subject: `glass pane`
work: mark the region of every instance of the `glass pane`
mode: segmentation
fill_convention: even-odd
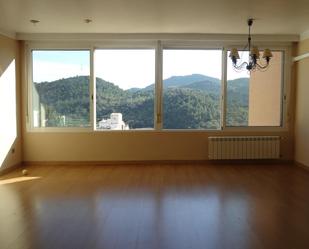
[[[47,51],[39,50],[32,51],[33,67],[32,107],[33,123],[33,127],[86,127],[90,126],[89,97],[89,84],[90,62],[90,55],[89,51],[59,51],[51,50]]]
[[[164,49],[163,54],[163,129],[220,129],[221,102],[220,99],[221,93],[222,50],[198,50],[176,49]]]
[[[228,58],[227,69],[227,111],[226,122],[227,126],[281,126],[282,85],[282,66],[283,52],[275,51],[271,60],[270,65],[267,69],[262,71],[256,70],[250,73],[245,69],[241,71],[236,71],[233,67],[231,60]],[[248,61],[249,55],[247,51],[240,52],[242,61]],[[260,55],[262,59],[262,52]]]
[[[98,130],[120,130],[143,129],[152,129],[154,126],[154,93],[155,71],[155,49],[103,49],[95,51],[95,58],[94,62],[96,74],[96,126]]]

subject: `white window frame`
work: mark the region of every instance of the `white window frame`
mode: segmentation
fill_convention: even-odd
[[[258,132],[260,131],[271,132],[288,131],[289,127],[287,116],[288,116],[288,108],[290,100],[290,82],[292,62],[291,51],[291,47],[286,45],[287,46],[280,46],[272,44],[268,44],[261,43],[254,45],[258,45],[260,50],[267,48],[269,48],[273,51],[283,52],[282,65],[281,91],[280,122],[280,126],[227,126],[225,117],[222,124],[223,126],[223,130],[230,132],[237,131],[235,132],[244,131]],[[224,86],[225,91],[224,92],[224,102],[225,100],[224,109],[224,114],[226,117],[227,108],[226,104],[227,96],[227,79],[225,79]],[[228,59],[228,51],[234,46],[226,46],[225,50],[227,61]],[[227,62],[225,68],[225,78],[227,75]],[[244,48],[238,45],[236,48],[241,50]]]
[[[220,89],[221,87],[220,108],[220,128],[218,129],[168,129],[164,129],[162,125],[161,129],[163,131],[179,131],[183,132],[190,131],[196,131],[201,132],[205,131],[212,132],[217,132],[221,130],[222,130],[223,119],[224,115],[224,103],[223,99],[224,93],[223,94],[224,84],[224,72],[223,74],[224,67],[223,69],[224,60],[223,62],[224,56],[224,47],[220,46],[216,46],[208,44],[192,43],[177,43],[175,44],[169,42],[163,43],[161,47],[162,51],[162,58],[161,75],[163,71],[163,50],[218,50],[222,52],[222,59],[221,63],[222,67],[221,72],[221,82]],[[163,124],[164,120],[163,119],[163,100],[164,102],[163,95],[163,78],[161,77],[162,80],[161,93],[160,103],[162,124]]]
[[[42,43],[44,44],[26,44],[26,56],[29,67],[27,69],[27,115],[26,113],[27,118],[27,122],[26,126],[28,131],[41,132],[92,132],[93,114],[93,106],[92,102],[93,88],[93,66],[92,64],[93,50],[91,46],[84,45],[74,46],[70,46],[63,44],[48,44]],[[32,76],[33,68],[33,64],[32,51],[37,51],[35,50],[44,51],[89,51],[90,72],[89,79],[89,102],[90,104],[89,109],[90,121],[90,126],[81,128],[82,127],[34,127],[33,124],[32,97],[33,75]]]
[[[93,116],[93,131],[96,132],[134,132],[149,132],[156,131],[160,129],[158,125],[158,113],[161,111],[157,104],[159,102],[158,99],[159,93],[158,84],[160,75],[158,75],[157,71],[157,66],[159,65],[158,60],[160,59],[160,55],[158,54],[159,48],[158,50],[159,43],[155,41],[153,42],[129,42],[115,41],[117,42],[96,44],[94,48],[93,55],[93,59],[95,55],[95,50],[110,50],[108,49],[115,50],[131,50],[129,49],[136,50],[154,50],[155,54],[155,70],[154,81],[155,85],[154,90],[154,121],[153,128],[145,129],[118,130],[98,130],[96,127],[96,111],[94,111]],[[96,107],[96,102],[95,98],[96,94],[95,69],[93,74],[94,80],[94,103],[94,110]]]
[[[96,41],[31,41],[25,43],[25,51],[26,63],[25,67],[27,78],[27,93],[26,100],[27,102],[26,115],[27,120],[26,127],[27,132],[126,132],[192,132],[211,133],[256,132],[281,132],[288,131],[289,127],[289,113],[288,113],[290,102],[291,83],[290,79],[291,75],[292,60],[291,53],[291,42],[281,42],[277,43],[271,42],[260,42],[255,44],[262,49],[268,47],[272,50],[284,52],[282,92],[282,97],[281,112],[282,122],[281,126],[256,126],[230,127],[226,126],[226,88],[227,82],[226,78],[227,70],[227,50],[236,47],[240,50],[243,48],[243,40],[230,42],[223,39],[218,36],[218,39],[213,38],[209,40],[190,40],[190,35],[186,35],[177,39],[167,39],[157,40],[153,37],[142,39],[135,39],[133,35],[123,39],[113,40],[111,39]],[[94,51],[97,49],[155,49],[155,73],[154,122],[154,129],[144,130],[112,131],[96,130],[96,108]],[[222,49],[222,79],[221,87],[222,91],[221,102],[221,129],[163,129],[162,125],[163,101],[162,103],[163,85],[162,73],[163,67],[163,49]],[[33,127],[32,104],[32,50],[62,50],[66,51],[83,50],[90,50],[90,56],[90,127],[81,128],[77,127]],[[183,38],[188,36],[188,40]]]

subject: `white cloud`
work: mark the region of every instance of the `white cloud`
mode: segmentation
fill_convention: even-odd
[[[116,50],[112,50],[97,50],[95,53],[95,70],[96,76],[116,84],[123,89],[128,89],[133,87],[137,87],[141,88],[155,82],[155,50],[126,50],[120,49]]]

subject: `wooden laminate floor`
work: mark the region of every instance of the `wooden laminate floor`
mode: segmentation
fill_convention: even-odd
[[[0,248],[59,249],[99,248],[108,249],[255,249],[309,249],[309,172],[295,166],[281,165],[187,165],[143,165],[83,166],[33,166],[28,168],[30,174],[26,177],[21,177],[20,170],[0,177]]]

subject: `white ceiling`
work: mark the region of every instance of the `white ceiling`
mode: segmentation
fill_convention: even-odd
[[[251,17],[257,18],[253,27],[253,34],[300,34],[309,29],[309,0],[233,0],[0,0],[0,32],[9,34],[24,33],[200,33],[243,34],[247,33],[246,18]],[[28,21],[32,19],[37,19],[41,22],[35,25]],[[86,17],[94,20],[89,24],[84,23]]]

